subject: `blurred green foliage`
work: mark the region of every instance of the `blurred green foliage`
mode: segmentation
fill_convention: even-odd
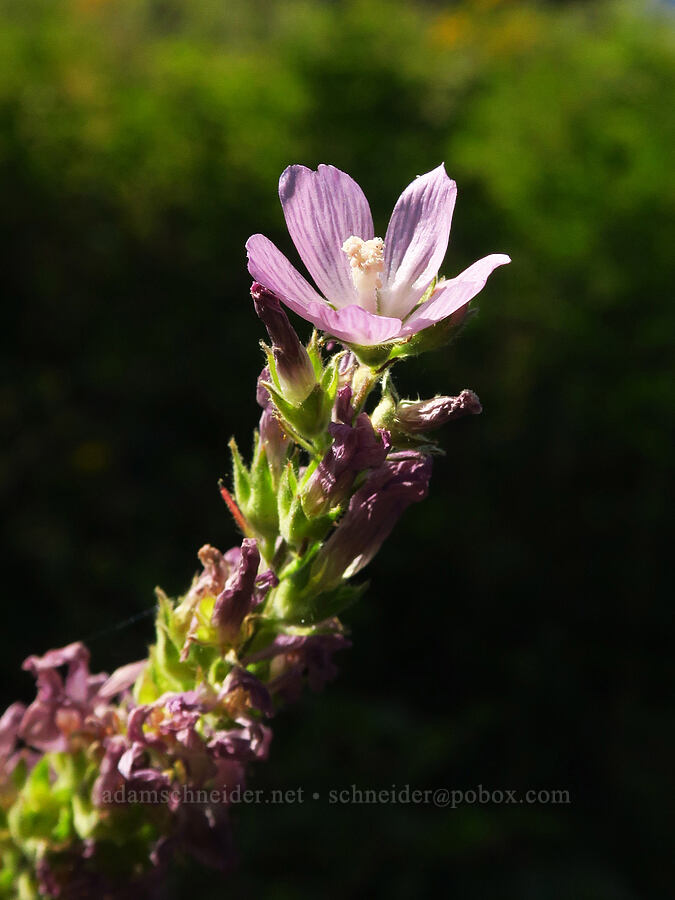
[[[336,164],[363,184],[381,234],[397,194],[414,176],[444,161],[460,189],[446,275],[490,252],[509,252],[514,264],[496,273],[480,299],[480,311],[453,349],[403,366],[400,387],[426,395],[472,387],[480,394],[486,414],[448,430],[428,503],[410,512],[372,569],[372,592],[350,616],[355,642],[337,686],[278,721],[273,760],[254,775],[255,786],[420,786],[571,789],[571,806],[461,809],[314,806],[242,809],[236,813],[244,864],[230,888],[241,897],[429,896],[438,884],[462,897],[632,899],[668,893],[672,714],[669,710],[669,476],[674,428],[672,264],[674,31],[666,8],[639,3],[547,6],[501,0],[413,5],[402,0],[181,2],[175,0],[0,0],[0,162],[3,295],[0,488],[5,507],[2,540],[6,586],[2,634],[4,702],[30,693],[18,666],[25,655],[91,635],[95,663],[106,669],[142,655],[150,628],[108,629],[151,604],[156,581],[175,594],[188,584],[202,542],[227,546],[237,539],[215,489],[232,431],[242,443],[255,422],[254,380],[262,361],[255,344],[262,335],[249,301],[243,243],[260,230],[291,252],[276,194],[277,175],[291,162]]]

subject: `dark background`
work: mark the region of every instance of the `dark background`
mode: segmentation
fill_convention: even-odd
[[[443,161],[460,188],[445,274],[452,275],[490,251],[513,256],[481,293],[478,312],[454,348],[398,367],[401,393],[424,396],[472,387],[483,400],[484,416],[448,427],[427,503],[411,509],[368,572],[373,584],[365,600],[345,615],[355,646],[341,655],[339,681],[277,718],[271,760],[251,773],[251,786],[316,789],[324,799],[295,806],[240,808],[234,812],[242,865],[226,887],[195,870],[175,892],[259,897],[430,896],[437,891],[463,898],[618,900],[668,895],[672,824],[671,542],[668,533],[668,480],[673,435],[672,140],[673,27],[668,8],[645,4],[535,4],[494,0],[456,4],[385,2],[208,2],[82,0],[56,3],[0,1],[0,215],[3,295],[0,489],[2,493],[2,703],[31,697],[31,680],[19,669],[25,655],[87,638],[97,670],[142,657],[152,633],[150,619],[113,627],[151,606],[156,583],[175,596],[188,586],[203,542],[226,548],[238,539],[217,491],[217,479],[228,472],[227,440],[233,433],[244,448],[257,418],[254,394],[262,333],[249,300],[243,243],[260,230],[291,252],[276,194],[277,175],[291,162],[336,164],[362,183],[381,234],[396,197],[412,178]],[[559,806],[330,806],[329,788],[359,787],[567,789],[572,803]]]

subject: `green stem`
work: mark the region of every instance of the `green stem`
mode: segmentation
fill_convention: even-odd
[[[358,385],[352,399],[352,405],[357,416],[362,410],[368,397],[380,379],[380,375],[376,373],[368,366],[360,366],[357,370],[354,376],[354,381]]]

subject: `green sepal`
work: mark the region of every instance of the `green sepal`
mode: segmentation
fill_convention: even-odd
[[[324,400],[325,408],[329,420],[332,408],[336,398],[339,379],[339,358],[336,356],[331,358],[323,373],[320,384],[325,394]]]
[[[397,403],[391,394],[387,392],[373,412],[371,418],[374,427],[388,430],[393,449],[417,449],[436,454],[443,453],[438,447],[436,442],[425,433],[415,435],[407,433],[402,426],[396,414]]]
[[[292,573],[281,579],[279,585],[270,592],[265,608],[265,614],[274,616],[280,620],[287,623],[304,622],[304,617],[307,613],[307,609],[303,599],[303,593],[309,577],[309,569],[302,560]]]
[[[77,793],[72,798],[73,823],[76,833],[80,839],[85,840],[93,836],[100,819],[100,810],[95,807],[92,803],[89,795],[85,796]]]
[[[212,595],[205,595],[199,602],[194,610],[194,614],[197,621],[198,625],[194,633],[195,640],[202,644],[214,644],[218,642],[217,633],[211,624],[216,598]]]
[[[36,900],[40,900],[40,894],[36,883],[29,872],[24,871],[18,876],[16,887],[16,894],[12,893],[12,900]]]
[[[379,429],[384,429],[391,431],[395,421],[396,406],[396,402],[393,396],[388,392],[383,394],[382,398],[371,415],[371,419],[373,427]]]
[[[169,598],[158,588],[156,592],[158,603],[158,610],[156,620],[156,644],[151,647],[149,653],[149,663],[142,676],[137,682],[134,689],[134,695],[138,702],[151,702],[166,691],[174,691],[178,692],[189,689],[194,678],[193,668],[180,660],[180,654],[185,642],[185,635],[183,617],[174,616],[174,608]]]
[[[316,376],[317,381],[321,381],[323,373],[323,362],[321,354],[321,340],[316,329],[314,329],[309,343],[306,348]]]
[[[261,341],[260,345],[264,352],[266,357],[267,364],[273,384],[278,391],[282,391],[277,373],[276,362],[272,349],[265,342]]]
[[[321,543],[317,541],[309,546],[303,556],[298,556],[281,572],[279,585],[270,592],[265,607],[265,614],[277,618],[287,624],[311,624],[326,618],[328,614],[322,612],[322,608],[317,602],[317,596],[312,584],[312,563],[321,547]]]
[[[310,605],[317,620],[321,620],[338,615],[361,599],[369,587],[369,582],[357,585],[351,583],[343,582],[331,591],[325,592],[314,598]]]
[[[299,546],[307,542],[319,541],[323,538],[335,520],[338,510],[317,517],[309,518],[305,514],[298,488],[297,474],[293,462],[289,461],[283,471],[280,481],[278,493],[279,532],[286,542],[293,546]]]
[[[282,580],[269,600],[266,613],[276,616],[287,625],[297,625],[312,626],[337,615],[359,600],[368,588],[368,582],[359,585],[343,582],[332,589],[317,594],[314,580],[311,576],[311,566],[305,564],[295,572]],[[257,649],[257,644],[250,649]]]
[[[292,509],[294,501],[297,496],[297,477],[293,461],[288,461],[281,474],[277,496],[278,506],[279,532],[284,539],[291,544],[295,542],[291,539],[293,515],[292,514]]]
[[[337,366],[332,360],[324,371],[320,382],[313,389],[304,401],[296,406],[285,399],[275,385],[270,382],[262,383],[269,393],[275,405],[282,417],[288,424],[292,431],[309,441],[324,434],[329,423],[333,404],[337,390],[338,379],[339,375]]]
[[[21,790],[25,784],[29,771],[27,763],[25,759],[21,757],[15,766],[10,776],[10,781],[15,791]]]
[[[156,623],[157,630],[161,626],[168,639],[176,650],[180,653],[185,641],[190,622],[183,609],[169,598],[161,588],[155,587],[155,593],[158,609]]]
[[[229,443],[232,456],[234,496],[237,504],[247,522],[258,535],[267,540],[274,540],[277,533],[277,507],[273,476],[270,469],[264,447],[256,429],[254,436],[253,457],[250,469],[246,468],[234,438]]]
[[[413,335],[406,341],[395,346],[392,352],[392,358],[397,359],[416,356],[426,352],[432,352],[442,348],[454,341],[466,324],[477,312],[476,308],[469,310],[465,306],[455,313],[435,324],[428,327]]]
[[[4,846],[0,846],[0,899],[5,900],[39,900],[37,889],[32,883],[27,872],[20,872],[26,863],[25,859],[19,849],[10,843],[5,843],[5,836],[1,835]],[[25,887],[21,893],[21,883],[23,879],[27,879]],[[33,892],[27,892],[28,888],[33,888]]]
[[[316,423],[317,396],[322,391],[318,384],[306,399],[297,407],[285,399],[272,383],[264,382],[262,386],[266,387],[276,407],[284,420],[290,425],[291,429],[303,437],[310,438],[314,436]]]
[[[267,615],[246,647],[245,655],[249,656],[267,647],[279,634],[285,632],[279,620],[268,618]],[[263,680],[267,680],[263,677],[266,668],[267,660],[246,666],[247,670]]]
[[[153,658],[153,648],[149,649],[149,663],[144,669],[139,678],[136,682],[133,689],[133,697],[137,703],[143,705],[152,703],[160,697],[162,692],[158,686],[153,671],[154,667]]]
[[[52,769],[57,778],[53,785],[58,787],[62,787],[74,792],[79,788],[83,780],[87,767],[87,760],[85,755],[81,752],[72,753],[68,752],[55,752],[50,755]]]
[[[297,572],[308,566],[310,562],[314,559],[321,547],[321,542],[317,542],[309,544],[303,549],[303,553],[294,555],[293,557],[279,573],[279,578],[280,582],[287,578],[294,577]]]
[[[231,438],[229,445],[232,458],[234,495],[237,504],[243,513],[249,503],[251,495],[251,479],[237,446],[235,439]]]
[[[52,782],[52,763],[56,754],[45,754],[31,771],[22,790],[9,812],[7,817],[10,833],[14,841],[31,857],[35,856],[43,842],[62,844],[74,836],[72,817],[71,800],[73,791],[72,787],[57,780]]]
[[[380,369],[383,366],[392,358],[394,349],[396,345],[391,343],[368,346],[364,346],[352,343],[348,345],[359,361],[363,364],[374,370]]]
[[[265,449],[257,429],[254,433],[254,447],[253,458],[250,473],[250,497],[247,509],[241,509],[247,520],[258,533],[268,541],[274,542],[278,533],[278,519],[277,500],[273,475],[269,465]]]
[[[253,458],[250,471],[244,463],[234,438],[230,440],[229,446],[232,453],[234,498],[251,532],[247,536],[258,537],[261,552],[267,560],[273,553],[273,548],[278,532],[278,516],[274,474],[269,465],[265,449],[256,430],[254,436]]]
[[[220,685],[228,675],[232,668],[232,664],[219,654],[212,659],[207,675],[207,681],[212,686]]]

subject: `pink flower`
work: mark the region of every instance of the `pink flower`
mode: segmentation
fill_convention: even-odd
[[[370,207],[361,189],[351,177],[333,166],[320,165],[316,172],[298,164],[288,167],[280,178],[279,193],[288,229],[300,256],[321,293],[317,292],[268,238],[258,233],[247,241],[248,267],[253,278],[278,296],[292,310],[318,328],[347,343],[368,346],[403,339],[445,319],[477,295],[495,268],[511,261],[505,254],[493,254],[481,259],[453,279],[439,281],[429,297],[419,302],[436,276],[447,249],[457,187],[441,166],[415,179],[402,193],[393,211],[384,240],[375,236]]]

